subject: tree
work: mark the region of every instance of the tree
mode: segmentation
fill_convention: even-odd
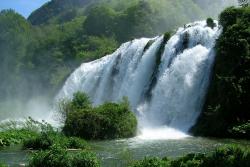
[[[114,35],[114,31],[115,19],[116,15],[115,11],[111,8],[105,5],[100,5],[102,6],[97,6],[92,8],[90,11],[84,24],[84,28],[87,34],[89,35],[104,36],[102,35],[108,36],[112,36]]]

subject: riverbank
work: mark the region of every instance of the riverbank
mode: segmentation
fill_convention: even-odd
[[[233,145],[238,145],[242,146],[246,148],[250,148],[250,141],[245,140],[223,139],[213,139],[205,138],[191,137],[175,140],[144,140],[136,138],[125,139],[121,140],[97,141],[88,142],[92,149],[91,150],[97,154],[97,156],[101,162],[101,167],[114,167],[118,166],[121,167],[125,167],[136,160],[141,160],[145,157],[158,157],[162,158],[166,156],[170,158],[178,158],[190,153],[203,153],[205,154],[213,152],[216,148],[224,146]],[[0,162],[3,162],[11,166],[15,166],[21,163],[27,163],[29,156],[30,152],[21,150],[20,146],[6,148],[0,151]]]

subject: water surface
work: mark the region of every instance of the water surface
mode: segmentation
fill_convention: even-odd
[[[171,140],[144,140],[136,138],[120,140],[103,141],[95,142],[89,142],[92,147],[93,151],[97,153],[98,156],[101,160],[102,166],[107,167],[120,167],[125,166],[131,162],[131,161],[141,159],[146,156],[155,156],[164,157],[166,156],[174,158],[184,155],[188,153],[207,153],[213,151],[215,148],[229,144],[238,144],[242,145],[246,147],[250,147],[250,141],[241,140],[225,139],[213,139],[193,137],[183,138],[185,139]],[[14,167],[21,163],[26,163],[29,156],[29,152],[20,150],[20,146],[16,147],[13,147],[0,151],[0,161],[8,164]]]

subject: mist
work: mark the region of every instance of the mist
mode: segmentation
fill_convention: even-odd
[[[221,12],[227,7],[233,6],[237,6],[238,5],[238,1],[236,0],[194,0],[194,2],[196,2],[201,8],[201,9],[205,11],[207,17],[212,17],[216,19]]]
[[[2,102],[0,105],[1,106],[0,111],[1,109],[0,116],[0,121],[11,120],[9,119],[13,120],[26,119],[24,118],[30,117],[36,120],[42,121],[43,120],[48,120],[50,119],[51,107],[50,102],[49,102],[47,97],[38,97],[38,96],[31,99],[25,99],[24,101],[17,99],[11,99],[7,101]]]

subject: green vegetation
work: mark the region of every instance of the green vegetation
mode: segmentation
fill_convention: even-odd
[[[63,102],[61,109],[63,114],[66,118],[64,127],[63,128],[63,132],[68,136],[75,136],[87,139],[105,139],[124,138],[131,137],[135,135],[137,126],[137,121],[135,116],[130,110],[128,101],[125,97],[122,102],[118,104],[114,103],[105,103],[97,107],[92,107],[87,96],[83,93],[78,92],[74,94],[72,101],[67,102]]]
[[[209,90],[202,114],[199,119],[197,124],[190,130],[196,135],[223,137],[232,137],[236,138],[238,137],[249,138],[250,103],[250,62],[250,33],[249,29],[250,25],[250,7],[236,8],[231,7],[222,12],[220,16],[220,23],[223,27],[223,31],[217,42],[216,46],[217,56],[215,61],[214,72]]]
[[[43,126],[47,126],[48,125],[44,123],[40,123],[29,118],[24,122],[11,121],[3,123],[0,124],[0,148],[18,144],[21,144],[24,140],[38,136],[39,132],[39,131]]]
[[[53,145],[50,150],[41,151],[33,153],[29,162],[29,167],[63,167],[61,166],[68,167],[100,167],[100,163],[97,158],[96,155],[90,152],[86,151],[82,151],[74,153],[70,153],[64,149],[56,145]]]
[[[22,144],[24,149],[41,150],[39,151],[34,151],[31,155],[28,166],[33,167],[59,167],[63,166],[70,167],[99,167],[100,165],[99,161],[96,157],[96,155],[91,152],[87,151],[89,148],[88,144],[83,140],[79,138],[73,137],[65,137],[62,133],[55,131],[51,125],[44,122],[40,123],[29,118],[24,122],[11,121],[0,124],[0,148],[18,144]],[[71,153],[68,149],[77,149],[76,152]],[[5,167],[5,165],[0,163],[0,167]],[[76,107],[79,103],[74,103]],[[80,103],[79,99],[75,99],[78,100]]]
[[[88,144],[84,140],[74,137],[67,137],[62,134],[62,133],[55,131],[51,125],[47,123],[43,122],[42,123],[35,121],[30,118],[23,122],[12,121],[0,124],[0,148],[2,147],[6,147],[15,145],[20,144],[24,147],[22,148],[24,149],[43,150],[50,149],[53,145],[57,145],[66,149],[89,149],[89,148]]]
[[[1,57],[0,68],[1,72],[0,77],[5,79],[0,82],[0,119],[5,119],[9,112],[18,113],[15,109],[26,110],[25,105],[29,99],[38,97],[53,97],[70,73],[84,61],[88,61],[96,59],[111,53],[117,48],[118,44],[116,40],[111,37],[95,36],[91,36],[84,34],[82,26],[84,20],[80,18],[76,18],[70,22],[65,23],[61,25],[51,25],[35,27],[26,21],[23,17],[11,10],[0,11],[0,59]]]
[[[214,28],[216,24],[214,22],[212,18],[207,18],[206,22],[208,27],[212,28],[213,29]]]
[[[5,147],[18,144],[21,144],[25,139],[33,137],[37,135],[37,133],[25,130],[26,129],[22,129],[18,130],[12,130],[1,132],[0,133],[0,147]]]
[[[164,159],[156,158],[145,158],[144,160],[136,162],[129,167],[237,167],[247,167],[250,160],[250,150],[248,149],[235,146],[226,146],[228,147],[223,147],[216,149],[213,153],[207,154],[188,154],[184,156],[177,159],[173,159],[163,158]]]
[[[7,165],[5,165],[5,164],[0,162],[0,167],[7,167]]]
[[[64,135],[54,131],[49,131],[45,132],[43,131],[37,136],[24,140],[23,147],[24,149],[43,150],[50,149],[53,145],[57,145],[63,148],[70,149],[85,149],[89,148],[87,143],[83,140],[75,137],[65,137]]]

